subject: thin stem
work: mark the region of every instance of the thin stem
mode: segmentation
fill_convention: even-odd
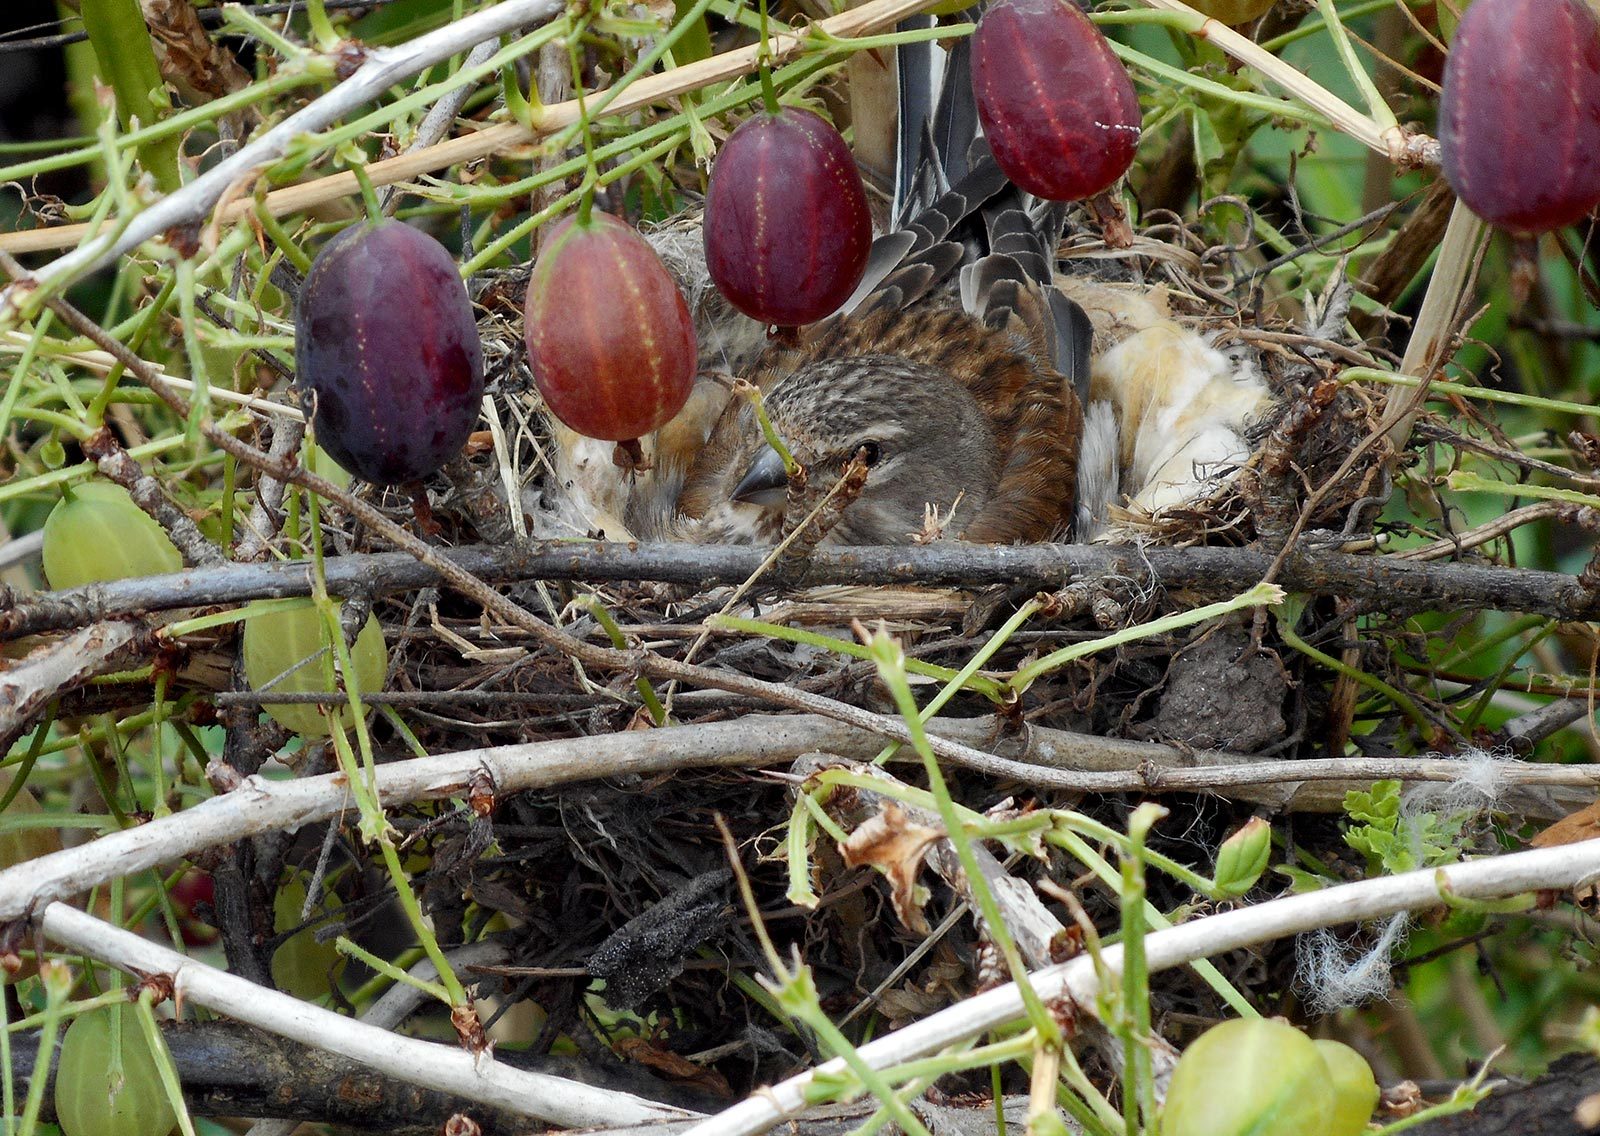
[[[365,171],[364,161],[359,159],[346,163],[346,169],[357,180],[368,223],[372,225],[381,224],[385,219],[380,199],[375,187]]]
[[[577,107],[579,129],[582,141],[585,165],[578,206],[577,225],[581,228],[590,224],[594,196],[598,181],[598,174],[593,139],[593,130],[587,106],[580,46],[585,19],[570,23],[566,41],[571,69],[574,96]]]
[[[758,0],[759,27],[758,74],[765,111],[772,116],[781,112],[772,80],[771,71],[772,54],[770,45],[768,24],[769,18],[767,0]]]
[[[871,658],[870,650],[860,643],[807,630],[719,613],[706,618],[705,625],[713,629],[734,631],[812,646],[865,661]],[[963,674],[953,669],[907,657],[905,664],[908,673],[937,679],[954,686],[955,690],[970,689],[998,702],[1006,701],[1006,693],[999,682],[974,674]]]
[[[1076,659],[1117,646],[1198,623],[1242,609],[1283,603],[1285,593],[1282,588],[1272,584],[1259,584],[1231,599],[1135,625],[1099,639],[1062,648],[1019,669],[1008,685],[1018,694],[1025,692],[1038,678],[1059,668]]]
[[[1059,1046],[1062,1041],[1060,1028],[1026,978],[1028,973],[1000,909],[978,865],[970,841],[937,760],[929,744],[922,718],[905,675],[903,650],[881,629],[869,641],[881,680],[889,690],[911,736],[912,746],[921,759],[941,820],[967,880],[971,899],[983,915],[985,931],[1004,957],[1042,1044]]]
[[[1307,643],[1293,628],[1291,619],[1282,618],[1277,621],[1280,633],[1289,646],[1329,669],[1387,698],[1415,724],[1425,739],[1433,736],[1436,728],[1422,713],[1413,700],[1403,692],[1373,675],[1351,666]]]
[[[1144,1125],[1154,1125],[1156,1114],[1153,1063],[1147,1041],[1151,1034],[1147,960],[1144,954],[1146,889],[1144,855],[1146,839],[1155,822],[1169,814],[1164,807],[1148,801],[1137,808],[1128,820],[1129,849],[1121,858],[1122,889],[1120,899],[1123,953],[1121,1018],[1124,1030],[1123,1102],[1126,1136],[1138,1136]]]
[[[1369,113],[1379,128],[1385,131],[1398,126],[1398,120],[1356,55],[1334,0],[1317,0],[1317,7],[1345,69],[1365,100]]]
[[[628,645],[625,636],[614,618],[597,597],[591,595],[582,602],[606,633],[617,650],[626,650]],[[668,714],[649,679],[642,675],[635,678],[635,687],[650,714],[655,726],[665,726],[668,721]]]

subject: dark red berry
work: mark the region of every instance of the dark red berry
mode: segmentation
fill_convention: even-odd
[[[552,234],[533,269],[526,302],[525,335],[533,377],[551,412],[571,429],[593,438],[620,442],[639,438],[668,422],[686,403],[698,369],[694,325],[681,292],[650,244],[629,226],[612,216],[595,210],[586,223],[574,218],[563,222]]]
[[[736,308],[760,322],[796,327],[831,315],[851,294],[864,273],[872,240],[870,213],[858,168],[840,133],[815,113],[788,106],[775,115],[761,111],[737,128],[716,157],[706,200],[704,230],[707,267],[716,286]]]
[[[192,868],[174,883],[168,893],[178,919],[178,927],[184,943],[189,946],[202,946],[214,941],[219,935],[218,929],[204,918],[198,909],[203,908],[208,918],[214,919],[214,880],[210,873]]]
[[[1574,223],[1600,204],[1600,23],[1583,0],[1475,0],[1460,21],[1445,67],[1438,128],[1444,174],[1462,202],[1487,222],[1515,231],[1536,233]]]
[[[1141,120],[1137,97],[1127,72],[1097,28],[1071,0],[998,0],[983,14],[972,40],[972,80],[979,118],[1000,169],[1021,188],[1045,199],[1067,201],[1090,197],[1109,189],[1131,166],[1140,136]]]
[[[299,384],[314,398],[314,426],[318,442],[337,463],[358,477],[379,484],[398,484],[428,477],[460,452],[477,421],[483,393],[482,349],[467,292],[450,254],[436,240],[400,222],[348,228],[323,247],[307,275],[296,306],[296,358]]]

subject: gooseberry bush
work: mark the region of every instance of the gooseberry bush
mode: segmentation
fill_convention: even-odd
[[[73,97],[12,131],[17,108],[0,105],[0,355],[4,360],[0,651],[0,958],[8,999],[7,1093],[22,1132],[216,1132],[242,1099],[291,1121],[468,1132],[479,1124],[618,1127],[700,1111],[752,1132],[812,1103],[853,1109],[851,1125],[928,1131],[927,1108],[977,1104],[1035,1132],[1345,1136],[1473,1107],[1491,1070],[1535,1077],[1564,1046],[1599,1048],[1581,1010],[1594,951],[1563,908],[1596,825],[1585,710],[1594,695],[1600,299],[1589,252],[1600,184],[1600,19],[1584,0],[1475,0],[1471,5],[1269,0],[815,4],[688,0],[673,6],[431,0],[200,5],[84,0],[43,46],[0,36],[3,73],[59,75]],[[1094,472],[1119,492],[1138,467],[1214,474],[1213,492],[1156,515],[1119,495],[1103,543],[1073,550],[958,545],[936,501],[908,551],[834,549],[828,527],[895,475],[896,447],[923,424],[863,423],[857,469],[780,548],[629,543],[629,525],[653,512],[662,533],[716,511],[696,463],[730,445],[717,426],[741,415],[786,450],[764,402],[792,368],[844,341],[913,385],[933,367],[956,374],[998,432],[1029,424],[1010,369],[1042,368],[1104,429]],[[1226,457],[1166,452],[1231,395],[1230,374],[1267,391]],[[243,1070],[291,1070],[237,1098],[207,1079],[209,1046],[228,1044]],[[851,297],[877,299],[875,341],[856,342]],[[783,455],[791,491],[836,475]],[[1537,845],[1549,879],[1495,865]],[[29,1072],[60,1038],[53,1092]],[[886,294],[948,322],[896,321]]]

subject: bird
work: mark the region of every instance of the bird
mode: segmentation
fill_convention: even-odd
[[[1118,538],[1132,525],[1192,499],[1249,458],[1251,426],[1272,403],[1255,362],[1174,318],[1163,290],[1062,276],[1055,256],[1066,209],[1025,195],[1000,172],[976,124],[964,40],[931,59],[913,44],[900,52],[900,140],[892,223],[874,245],[864,280],[836,315],[800,331],[793,342],[765,342],[762,326],[733,312],[708,283],[695,224],[682,221],[647,235],[686,290],[702,347],[702,375],[685,410],[643,444],[648,471],[624,474],[611,463],[611,446],[555,430],[559,510],[568,529],[627,539],[772,545],[795,530],[853,467],[866,478],[821,539],[835,545],[900,544],[942,538],[989,544]],[[782,455],[767,440],[751,398],[735,393],[730,373],[758,390],[770,423],[804,473],[793,485]]]
[[[684,539],[718,543],[774,543],[829,494],[852,461],[866,468],[865,485],[822,540],[837,544],[900,544],[927,534],[928,517],[940,516],[940,531],[980,544],[1042,541],[1068,533],[1072,523],[1082,410],[1073,375],[1087,383],[1087,318],[1068,302],[1051,309],[1019,256],[992,251],[968,264],[966,301],[936,287],[963,256],[946,232],[900,264],[856,307],[811,333],[798,347],[768,351],[752,377],[773,426],[806,474],[804,492],[795,501],[782,458],[765,437],[751,401],[730,402],[686,475],[669,532]],[[987,229],[991,248],[1011,237],[1037,267],[1046,266],[1053,232],[1040,233],[1019,209],[991,211]]]

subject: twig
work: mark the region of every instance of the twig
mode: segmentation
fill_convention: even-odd
[[[41,648],[0,672],[0,747],[8,747],[47,704],[97,676],[131,667],[148,658],[157,645],[149,627],[137,622],[94,623]]]
[[[406,149],[406,154],[415,154],[436,144],[450,131],[462,107],[473,92],[472,86],[463,84],[448,93],[432,107],[419,125],[411,142]],[[479,66],[487,62],[499,48],[498,38],[488,38],[473,48],[463,64],[464,69]],[[398,185],[387,185],[379,199],[385,213],[391,215],[397,207],[402,191]]]
[[[235,550],[236,561],[247,562],[259,559],[265,552],[282,525],[279,512],[286,494],[287,483],[264,472],[257,477],[255,498],[245,528],[245,532]],[[275,425],[267,456],[280,464],[291,464],[299,453],[306,432],[303,421],[280,421]]]
[[[1523,753],[1530,752],[1537,743],[1557,732],[1594,714],[1593,702],[1587,698],[1555,699],[1508,722],[1501,728],[1501,734],[1514,752]]]
[[[39,271],[31,284],[14,283],[0,293],[0,313],[25,306],[25,295],[37,287],[55,292],[87,273],[167,232],[200,223],[218,202],[231,194],[238,184],[252,182],[262,170],[286,154],[298,140],[336,122],[355,109],[379,97],[401,81],[479,43],[531,23],[548,21],[564,10],[560,0],[504,0],[394,48],[367,48],[366,60],[348,79],[272,127],[189,183],[130,218],[106,226],[105,234],[93,237]],[[255,208],[247,193],[240,213]]]
[[[249,146],[228,160],[228,177],[217,180],[218,167],[134,218],[118,239],[100,238],[50,265],[50,277],[69,271],[74,278],[172,227],[201,220],[236,180],[278,155],[269,148],[253,154]],[[365,174],[373,186],[388,185],[533,142],[579,121],[575,99],[542,108],[531,128],[515,123],[500,124],[367,166]],[[508,0],[404,46],[406,57],[419,70],[493,34],[547,17],[563,8],[559,0]],[[619,116],[755,70],[758,46],[751,45],[636,81],[608,104],[606,114]],[[930,5],[934,0],[875,0],[818,22],[821,31],[844,39],[880,30]],[[264,206],[276,217],[360,193],[358,178],[346,171],[269,193]],[[270,131],[275,148],[294,134],[330,123],[371,98],[363,91],[346,92],[347,82]],[[0,235],[0,250],[16,253],[71,247],[91,235],[87,225],[69,225]],[[769,40],[774,61],[794,55],[811,42],[809,34],[774,33]],[[255,209],[255,202],[246,197],[223,208],[219,218],[227,223]],[[417,49],[428,40],[428,54],[434,55],[434,38],[455,32],[438,56],[417,63]],[[404,76],[386,71],[377,92]],[[0,313],[4,312],[5,293],[0,293]],[[314,110],[316,119],[299,120]],[[278,133],[293,124],[290,136]]]
[[[1235,595],[1239,581],[1261,578],[1272,558],[1252,549],[1216,547],[1181,548],[1066,545],[989,546],[943,542],[922,546],[822,548],[813,553],[800,578],[773,576],[766,583],[773,592],[803,584],[884,584],[975,587],[999,583],[1056,591],[1076,579],[1132,578],[1206,599]],[[389,593],[456,582],[461,574],[490,584],[540,580],[625,581],[651,580],[696,587],[743,582],[757,570],[769,550],[741,546],[537,541],[516,545],[428,549],[429,562],[419,562],[414,553],[369,553],[324,559],[328,590],[339,596],[363,589]],[[1487,610],[1524,611],[1574,621],[1600,619],[1600,601],[1570,575],[1539,570],[1464,564],[1423,564],[1392,557],[1305,551],[1287,559],[1277,580],[1290,591],[1340,597],[1358,611]],[[0,612],[0,639],[76,626],[82,622],[184,607],[237,604],[253,599],[310,595],[312,569],[308,563],[244,564],[112,582],[30,597]]]
[[[1421,562],[1443,559],[1500,539],[1521,526],[1571,511],[1577,507],[1559,502],[1544,501],[1517,508],[1464,532],[1438,540],[1428,545],[1399,552],[1395,556],[1406,561]]]
[[[216,567],[226,562],[220,549],[203,534],[194,520],[167,498],[160,485],[123,447],[109,428],[102,426],[99,430],[81,441],[84,456],[94,461],[102,474],[127,490],[132,500],[161,526],[181,555],[184,563],[192,567]]]
[[[631,1094],[596,1088],[559,1077],[521,1070],[453,1046],[406,1037],[314,1006],[196,961],[63,903],[46,906],[38,921],[43,933],[56,944],[136,974],[172,974],[176,995],[251,1025],[360,1062],[379,1071],[431,1089],[460,1095],[481,1103],[572,1128],[682,1118],[686,1111],[649,1102]]]
[[[1443,906],[1445,893],[1467,898],[1495,899],[1535,890],[1566,891],[1600,879],[1600,841],[1592,840],[1576,844],[1513,854],[1339,886],[1193,920],[1178,927],[1148,934],[1144,942],[1148,968],[1153,972],[1309,930]],[[855,1055],[878,1070],[938,1052],[1021,1018],[1022,1000],[1014,983],[975,996],[858,1049]],[[843,1061],[835,1059],[757,1094],[688,1130],[692,1136],[752,1136],[801,1113],[808,1105],[808,1094],[827,1080],[848,1075]],[[1068,995],[1083,1004],[1098,996],[1094,960],[1082,957],[1029,976],[1034,989],[1045,999]],[[1102,951],[1103,966],[1113,974],[1120,972],[1123,947],[1113,944]]]
[[[805,752],[820,751],[863,760],[877,755],[885,730],[844,726],[818,715],[750,715],[730,721],[466,750],[382,764],[375,773],[376,793],[385,807],[463,795],[486,774],[498,795],[583,781],[701,768],[751,768],[791,762]],[[1197,757],[1168,746],[1107,739],[1035,727],[1010,758],[970,748],[994,731],[988,720],[934,719],[929,739],[979,755],[979,769],[1016,783],[1067,791],[1133,792],[1225,790],[1228,796],[1336,812],[1347,788],[1367,787],[1375,779],[1455,782],[1471,771],[1462,760],[1408,758],[1262,762],[1240,755],[1209,753]],[[325,821],[345,810],[344,775],[335,773],[284,782],[247,777],[238,788],[174,814],[0,871],[0,921],[21,918],[34,906],[81,893],[106,882],[248,837]],[[1593,798],[1600,768],[1581,765],[1539,765],[1507,760],[1493,767],[1497,786],[1550,790],[1571,786],[1570,802],[1529,809],[1526,815],[1559,815]]]

